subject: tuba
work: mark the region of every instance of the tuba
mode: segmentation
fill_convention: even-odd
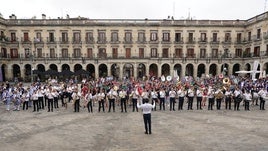
[[[228,78],[224,78],[222,82],[223,82],[224,85],[229,85],[230,83],[230,79]]]

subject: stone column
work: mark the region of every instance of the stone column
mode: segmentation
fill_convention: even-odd
[[[97,63],[95,66],[95,78],[99,78],[99,65]]]
[[[162,76],[161,72],[162,70],[161,66],[163,65],[159,64],[157,65],[158,67],[158,77],[161,77]]]
[[[111,76],[111,65],[109,64],[107,64],[107,76]]]
[[[137,77],[137,70],[138,72],[137,67],[137,63],[134,64],[134,69],[133,70],[134,74],[133,75],[136,80]],[[131,77],[130,76],[130,78],[131,78]]]
[[[119,72],[120,70],[119,75],[119,79],[123,79],[123,75],[124,77],[123,72],[123,65],[121,63],[119,66]]]

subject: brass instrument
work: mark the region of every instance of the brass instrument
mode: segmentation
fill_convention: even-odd
[[[221,91],[219,91],[219,92],[215,94],[215,98],[218,99],[222,99],[224,96],[223,92]]]

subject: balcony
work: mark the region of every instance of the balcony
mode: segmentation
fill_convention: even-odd
[[[47,37],[47,46],[50,47],[56,47],[57,42],[56,44],[56,38],[54,37]]]
[[[59,40],[59,46],[62,47],[69,47],[69,43],[70,45],[68,37],[66,38],[64,38],[60,37]]]
[[[255,42],[261,41],[262,39],[262,38],[261,34],[257,35],[253,35],[252,37],[252,40]]]
[[[170,40],[166,40],[162,39],[161,44],[171,44],[171,41]]]
[[[38,38],[34,37],[34,46],[37,47],[44,47],[44,42],[42,37]]]
[[[150,39],[149,44],[159,44],[159,41],[157,40],[151,40]]]
[[[85,42],[85,44],[94,44],[95,42],[94,38],[92,37],[91,37],[87,39],[86,37]]]
[[[185,43],[188,44],[195,44],[196,42],[195,43],[195,38],[188,38],[190,37],[186,38],[189,40]]]
[[[15,38],[10,40],[8,39],[7,38],[8,41],[5,43],[8,44],[9,47],[18,48],[19,46],[19,42],[17,37],[15,37]]]
[[[100,44],[106,44],[107,42],[107,38],[105,37],[103,38],[98,38],[98,39],[97,43]]]
[[[199,44],[207,44],[207,38],[199,38],[198,41]]]
[[[226,39],[223,41],[222,42],[223,45],[231,45],[232,43],[232,42],[231,38],[227,39]]]
[[[220,38],[211,38],[210,44],[213,45],[219,45],[220,41]]]
[[[123,43],[126,44],[133,44],[132,38],[126,38],[125,36],[124,41]]]
[[[181,38],[175,38],[174,44],[183,44],[184,43],[183,38],[184,37],[179,37]]]
[[[82,42],[80,38],[75,39],[74,37],[72,40],[73,47],[80,47],[81,49],[82,45]]]

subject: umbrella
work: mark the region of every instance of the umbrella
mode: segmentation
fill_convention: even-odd
[[[83,69],[81,69],[77,71],[76,70],[75,75],[85,75],[90,74],[90,72]]]
[[[58,74],[64,76],[69,76],[74,75],[74,72],[73,72],[69,70],[64,70]]]
[[[50,69],[42,73],[45,75],[58,75],[59,73],[60,72]]]

